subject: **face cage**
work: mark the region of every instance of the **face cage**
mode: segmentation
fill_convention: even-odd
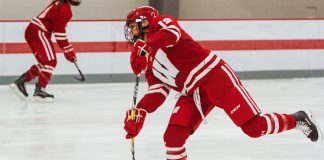
[[[125,39],[130,42],[133,43],[135,43],[138,38],[139,40],[141,34],[143,37],[142,28],[142,24],[143,20],[141,19],[136,19],[135,22],[137,22],[138,29],[139,31],[139,35],[135,36],[132,36],[131,33],[131,28],[128,26],[131,22],[126,23],[124,27],[124,31]]]
[[[131,33],[131,28],[127,26],[129,25],[125,24],[124,29],[124,31],[125,39],[131,43],[135,43],[135,41],[139,38],[135,38],[139,36],[132,36]]]

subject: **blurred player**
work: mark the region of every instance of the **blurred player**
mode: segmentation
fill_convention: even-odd
[[[35,91],[33,95],[33,100],[43,102],[52,102],[54,99],[54,95],[48,93],[44,90],[52,77],[52,73],[57,63],[56,52],[55,52],[53,43],[51,40],[51,36],[53,33],[59,46],[63,51],[65,57],[68,61],[73,62],[76,60],[76,54],[73,49],[72,45],[69,43],[66,32],[66,27],[67,23],[71,20],[72,14],[71,5],[77,6],[81,4],[81,0],[53,0],[49,6],[44,10],[36,17],[32,19],[25,31],[25,38],[35,57],[38,63],[33,65],[30,69],[23,74],[9,86],[18,94],[18,96],[24,99],[28,97],[28,94],[26,90],[25,83],[31,81],[38,76],[38,81],[35,87]]]
[[[195,131],[211,110],[216,106],[224,110],[234,123],[241,128],[244,133],[251,137],[255,138],[270,134],[275,134],[295,128],[299,130],[307,136],[313,142],[317,141],[321,135],[320,129],[317,126],[311,114],[301,111],[291,114],[284,114],[274,113],[262,114],[260,109],[243,86],[241,82],[234,72],[227,63],[211,52],[211,50],[202,46],[191,38],[179,25],[175,18],[168,16],[160,16],[157,10],[149,6],[137,7],[129,13],[126,20],[125,31],[125,38],[134,44],[131,54],[130,61],[133,72],[137,76],[144,70],[148,86],[148,91],[136,106],[135,112],[136,120],[130,118],[131,110],[127,111],[124,123],[124,128],[127,133],[126,138],[128,139],[137,136],[143,126],[146,115],[155,111],[165,100],[171,89],[179,92],[179,98],[174,108],[168,125],[164,134],[165,147],[168,160],[185,160],[187,157],[185,143],[189,136],[195,132]]]

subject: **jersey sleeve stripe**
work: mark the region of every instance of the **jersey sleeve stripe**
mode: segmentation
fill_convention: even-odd
[[[149,90],[160,88],[164,86],[164,84],[155,84],[151,86],[150,85]]]
[[[43,11],[38,17],[40,18],[44,18],[48,12],[53,6],[52,4],[51,6],[50,6]]]
[[[69,38],[65,37],[56,37],[56,40],[67,40]]]
[[[64,33],[54,32],[54,33],[56,40],[67,40],[68,39],[66,33]]]
[[[176,31],[177,32],[181,35],[180,29],[174,25],[169,25],[171,26],[168,26],[164,29],[171,29]]]
[[[158,89],[150,90],[146,93],[149,94],[156,93],[160,93],[164,95],[166,98],[168,95],[168,93],[161,88]]]
[[[151,85],[149,88],[149,90],[160,88],[164,87],[168,90],[172,89],[164,84],[153,84],[155,85]]]
[[[66,36],[68,34],[64,33],[54,32],[54,35],[57,36]]]
[[[73,48],[72,47],[71,43],[70,45],[63,47],[64,50],[69,48]]]
[[[163,28],[163,30],[165,30],[169,31],[175,35],[177,39],[176,40],[177,43],[179,39],[180,39],[181,35],[181,33],[172,29],[168,28]]]

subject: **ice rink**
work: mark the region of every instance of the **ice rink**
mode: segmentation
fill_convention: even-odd
[[[134,83],[108,83],[106,84],[68,84],[64,85],[52,84],[48,86],[47,91],[55,95],[55,103],[47,104],[38,104],[27,101],[22,101],[11,91],[7,85],[0,85],[0,160],[131,160],[130,141],[124,139],[125,133],[123,129],[123,122],[127,108],[131,107]],[[207,118],[207,125],[202,124],[196,133],[189,138],[186,146],[189,160],[324,160],[324,141],[313,143],[306,139],[303,134],[294,130],[279,134],[255,139],[250,138],[234,125],[222,110],[215,108]],[[324,78],[309,78],[304,79],[249,80],[244,80],[243,83],[263,112],[293,113],[298,110],[311,108],[322,129],[324,129]],[[163,140],[163,134],[176,101],[174,92],[172,92],[165,103],[155,113],[148,115],[143,130],[135,140],[136,160],[165,160],[165,150]],[[143,95],[147,89],[146,83],[140,83],[139,90],[139,98]],[[28,85],[28,90],[31,95],[35,86]]]

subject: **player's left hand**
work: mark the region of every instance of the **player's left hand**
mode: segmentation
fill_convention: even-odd
[[[74,62],[76,59],[76,54],[73,49],[74,48],[69,48],[71,49],[67,49],[63,51],[64,53],[65,58],[69,61],[72,62]]]
[[[142,129],[147,112],[146,110],[142,109],[135,108],[133,112],[134,112],[134,118],[136,119],[132,119],[132,109],[130,109],[126,112],[126,116],[124,122],[124,128],[126,131],[127,132],[126,139],[130,139],[136,137],[140,131]]]
[[[151,47],[146,44],[143,40],[138,39],[135,43],[133,49],[131,53],[130,59],[131,67],[133,71],[133,72],[136,76],[140,74],[142,72],[140,71],[146,70],[148,62],[147,63],[147,58],[150,53],[151,53],[152,49]]]

